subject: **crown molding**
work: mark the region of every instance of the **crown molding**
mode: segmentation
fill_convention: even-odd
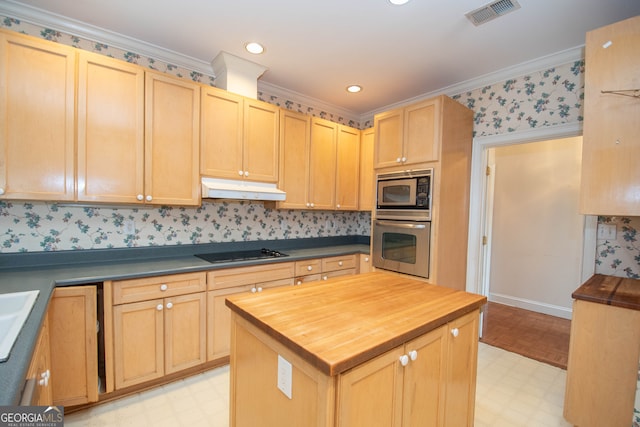
[[[584,58],[584,44],[543,57],[512,66],[408,99],[360,114],[282,87],[258,80],[258,89],[270,94],[322,110],[326,110],[358,123],[365,123],[368,119],[372,122],[375,114],[443,94],[450,96],[456,95],[534,72],[576,61]],[[215,77],[211,63],[98,27],[11,0],[5,0],[0,3],[0,13],[37,25],[73,35],[89,40],[106,44],[125,51],[131,51],[174,65]]]
[[[112,47],[126,51],[131,51],[173,65],[179,66],[194,71],[200,72],[206,75],[215,77],[211,64],[207,62],[167,49],[114,32],[76,20],[46,11],[38,8],[11,0],[5,0],[0,3],[0,13],[29,23],[76,36],[92,41],[106,44]]]
[[[441,95],[453,96],[487,86],[506,81],[506,80],[550,68],[584,59],[584,45],[580,45],[569,49],[512,66],[458,83],[393,104],[382,107],[363,114],[361,118],[370,117],[378,113],[401,107],[426,99]]]
[[[273,95],[282,98],[307,106],[311,106],[315,109],[324,110],[343,117],[348,120],[352,120],[356,122],[360,122],[361,118],[356,112],[336,106],[314,98],[264,81],[258,80],[258,89],[269,95]]]

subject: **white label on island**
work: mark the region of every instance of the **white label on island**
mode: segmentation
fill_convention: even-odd
[[[282,357],[283,356],[278,355],[278,371],[277,385],[278,389],[284,393],[289,399],[292,399],[292,367],[291,363]]]

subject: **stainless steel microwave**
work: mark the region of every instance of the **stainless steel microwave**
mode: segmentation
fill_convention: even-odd
[[[418,170],[377,174],[376,219],[431,221],[432,181],[433,169]]]

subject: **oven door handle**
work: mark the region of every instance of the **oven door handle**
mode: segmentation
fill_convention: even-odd
[[[422,229],[426,228],[426,224],[404,223],[400,223],[396,221],[395,221],[376,220],[375,224],[377,225],[386,226],[391,226],[401,228],[418,229]]]

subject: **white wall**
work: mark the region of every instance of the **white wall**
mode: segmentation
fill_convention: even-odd
[[[570,318],[572,300],[571,294],[581,283],[581,269],[583,250],[584,216],[578,214],[582,137],[514,145],[495,148],[495,179],[493,220],[492,225],[489,300]]]

